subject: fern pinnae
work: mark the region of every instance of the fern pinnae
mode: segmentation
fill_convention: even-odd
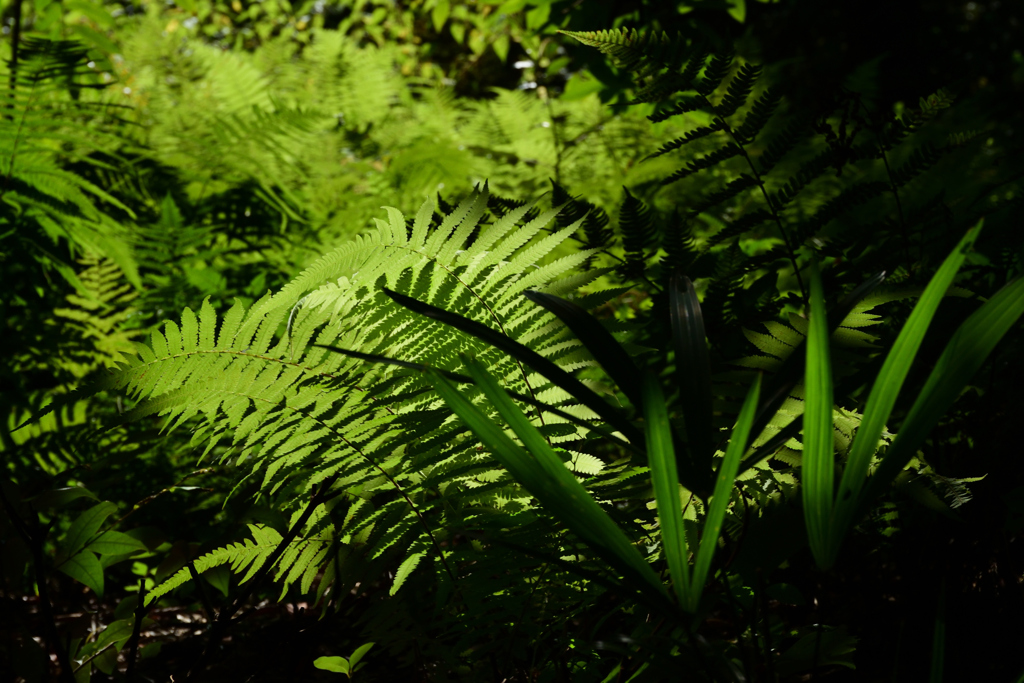
[[[682,136],[662,145],[658,150],[652,153],[643,159],[644,161],[658,157],[680,148],[694,141],[711,135],[724,129],[726,125],[725,121],[720,118],[716,118],[711,125],[699,127],[688,132]],[[681,112],[673,111],[671,115],[674,116]]]
[[[678,170],[670,175],[662,181],[662,185],[667,185],[690,176],[690,175],[714,166],[724,161],[739,155],[742,153],[742,148],[733,142],[729,142],[724,146],[703,156],[698,157],[684,167]]]
[[[714,54],[702,73],[701,78],[696,84],[694,89],[703,96],[707,97],[717,89],[728,74],[733,65],[735,57],[735,53],[730,51]]]
[[[536,202],[531,202],[515,208],[511,210],[483,230],[476,240],[466,250],[461,258],[461,262],[466,264],[471,269],[467,272],[474,273],[473,264],[481,263],[476,269],[482,268],[485,263],[489,264],[490,260],[480,260],[492,246],[514,228],[516,224],[535,211]],[[528,222],[535,220],[539,217],[534,216]]]
[[[489,194],[486,186],[482,191],[476,190],[467,203],[471,202],[468,214],[461,222],[450,239],[446,241],[443,247],[436,255],[436,261],[445,266],[450,266],[455,259],[457,253],[465,244],[470,235],[477,227],[487,208]],[[442,228],[439,232],[443,232],[444,224],[442,224]],[[430,254],[430,249],[426,249],[427,253]]]
[[[386,511],[395,517],[384,526],[380,514],[356,529],[349,521],[332,533],[363,533],[371,554],[411,555],[415,543],[434,545],[441,564],[449,564],[433,529],[445,502],[424,488],[425,477],[410,468],[430,463],[442,469],[474,455],[464,428],[445,424],[446,414],[440,411],[418,375],[370,366],[321,348],[336,344],[376,354],[393,350],[401,357],[438,360],[441,367],[457,365],[456,343],[439,332],[436,323],[410,315],[389,302],[378,289],[385,282],[432,302],[464,311],[570,369],[590,362],[576,341],[565,338],[559,325],[518,295],[526,288],[552,288],[567,293],[599,274],[569,274],[592,254],[585,252],[538,264],[580,226],[570,224],[544,237],[537,234],[559,214],[555,208],[517,227],[533,208],[524,204],[491,223],[464,252],[458,249],[483,216],[487,198],[480,192],[452,224],[446,240],[425,229],[433,204],[424,202],[407,240],[404,218],[395,210],[373,232],[327,255],[276,294],[266,296],[247,310],[237,302],[219,321],[209,302],[153,335],[153,347],[125,364],[116,379],[142,400],[139,409],[163,414],[174,427],[202,415],[207,426],[196,442],[209,453],[215,442],[227,443],[224,461],[240,459],[246,477],[260,482],[261,495],[279,495],[294,505],[308,491],[336,485],[376,501],[394,496]],[[570,397],[503,354],[483,348],[480,356],[513,384],[523,383],[539,411],[537,395],[559,406]],[[333,562],[336,552],[296,545],[282,546],[277,576],[286,585],[312,576],[302,563]],[[585,428],[561,416],[537,420],[550,425],[544,436],[554,440],[573,438]],[[515,498],[516,485],[507,482],[479,496],[479,504],[500,504],[498,497]],[[406,417],[433,415],[411,427]],[[238,564],[243,575],[266,570]],[[287,336],[276,332],[287,324]],[[568,415],[578,407],[564,406]]]
[[[493,248],[489,256],[489,261],[495,265],[499,265],[524,245],[532,239],[554,219],[561,216],[566,205],[564,204],[543,212],[537,217],[519,229],[505,236],[501,242]],[[572,224],[578,224],[579,219]]]
[[[720,103],[714,107],[713,111],[722,119],[729,119],[737,110],[745,105],[753,90],[755,84],[762,72],[762,66],[747,63],[740,67],[739,71],[734,75]]]
[[[516,253],[507,264],[502,266],[518,273],[528,272],[529,267],[538,268],[537,263],[541,260],[578,230],[584,219],[576,222],[541,239],[533,241],[527,246]]]
[[[450,250],[451,254],[444,253],[449,260],[455,249],[449,246],[454,242],[448,239],[454,230],[468,222],[467,216],[473,216],[478,220],[486,206],[486,201],[481,202],[481,192],[474,190],[474,192],[457,206],[453,212],[449,214],[443,219],[441,224],[427,240],[423,247],[423,253],[427,256],[439,260],[440,253],[444,247],[448,247],[445,252]]]
[[[555,276],[572,271],[580,267],[599,252],[587,249],[560,258],[536,269],[531,271],[525,276],[516,281],[507,291],[500,301],[504,302],[528,290],[548,282]],[[582,276],[576,281],[581,283],[591,281],[597,277]],[[574,283],[565,283],[566,288],[571,287],[575,289],[580,286]]]
[[[735,130],[735,135],[740,144],[747,145],[751,144],[755,141],[769,121],[782,99],[782,93],[777,89],[770,86],[752,104],[751,109],[742,122]]]

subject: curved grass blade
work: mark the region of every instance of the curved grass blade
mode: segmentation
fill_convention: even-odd
[[[712,476],[712,459],[715,452],[710,362],[707,346],[707,340],[699,300],[690,279],[676,274],[671,279],[669,290],[669,311],[678,382],[679,396],[689,442],[689,456],[685,464],[690,476],[704,492],[711,488]]]
[[[672,432],[665,400],[657,379],[652,372],[648,371],[643,374],[643,405],[649,466],[656,502],[663,551],[667,561],[675,593],[681,605],[689,604],[691,592],[689,562],[681,505],[678,472]]]
[[[639,446],[623,440],[601,424],[583,419],[569,413],[557,407],[537,400],[527,395],[509,391],[510,395],[517,400],[532,406],[540,410],[560,417],[586,430],[596,432],[609,439],[619,446],[638,454],[644,453]],[[436,368],[426,364],[399,360],[376,354],[371,354],[345,349],[331,345],[313,344],[312,346],[326,349],[333,352],[371,362],[393,365],[399,367],[425,372],[436,372],[449,380],[458,384],[474,384],[471,377],[453,372]]]
[[[941,302],[977,238],[982,224],[980,222],[966,233],[952,253],[947,257],[925,289],[889,352],[869,394],[861,424],[856,433],[840,484],[835,519],[835,535],[841,539],[851,523],[860,501],[859,495],[866,479],[869,466],[884,428],[930,324]],[[900,431],[901,436],[908,426],[906,421]]]
[[[411,297],[383,288],[384,292],[397,303],[414,312],[439,321],[476,337],[505,352],[528,365],[590,409],[632,442],[641,443],[641,433],[617,410],[577,379],[546,358],[525,346],[482,324],[459,315],[419,301]]]
[[[583,344],[608,375],[619,387],[633,405],[639,408],[641,404],[641,383],[637,366],[621,345],[601,323],[583,308],[574,303],[553,295],[534,291],[528,291],[523,294],[531,301],[543,307],[553,314],[567,326]]]
[[[763,393],[764,397],[758,409],[753,428],[754,438],[759,436],[797,384],[803,379],[805,367],[806,342],[801,342],[787,358],[779,369],[767,383]],[[877,273],[846,295],[834,308],[828,310],[827,317],[830,322],[829,334],[835,331],[858,304],[885,280],[887,274],[884,271]],[[749,458],[742,466],[741,472],[753,466],[757,462]]]
[[[811,261],[809,327],[807,341],[805,382],[804,442],[801,485],[805,520],[811,550],[819,567],[828,570],[834,560],[830,530],[833,507],[834,485],[833,394],[829,347],[830,342],[821,279],[816,261]]]
[[[694,566],[689,601],[684,606],[685,610],[694,614],[697,610],[721,531],[740,463],[753,435],[751,430],[759,398],[762,378],[760,372],[751,387],[741,409],[722,462],[718,472]]]
[[[625,576],[630,587],[656,600],[665,600],[668,595],[658,576],[618,525],[607,515],[568,469],[539,432],[480,363],[468,359],[467,367],[476,384],[524,443],[525,450],[506,435],[504,429],[489,418],[458,391],[452,383],[439,375],[434,375],[435,386],[439,394],[519,483],[538,500],[547,512],[564,524],[602,559]]]
[[[906,465],[945,412],[951,407],[967,384],[1011,327],[1024,315],[1024,276],[1019,276],[1002,288],[969,317],[957,330],[949,342],[900,428],[897,436],[865,489],[863,500],[866,504],[877,495]]]

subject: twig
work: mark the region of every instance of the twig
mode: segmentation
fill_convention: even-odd
[[[135,666],[137,660],[138,648],[141,631],[141,625],[146,613],[145,600],[145,578],[139,580],[138,604],[135,611],[135,620],[129,646],[129,651],[126,672],[126,681],[130,683],[134,680]]]
[[[43,544],[47,531],[41,530],[37,513],[34,517],[31,530],[20,516],[0,484],[0,500],[18,534],[30,549],[32,554],[33,567],[40,600],[40,609],[43,615],[48,640],[56,655],[60,669],[59,679],[65,683],[74,683],[75,679],[67,651],[61,643],[49,596],[44,567]]]

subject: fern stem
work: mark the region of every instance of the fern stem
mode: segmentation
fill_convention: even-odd
[[[911,260],[910,248],[910,241],[900,196],[887,156],[885,148],[880,143],[879,150],[889,182],[891,191],[894,196],[904,249],[906,259],[908,266]],[[865,106],[861,103],[861,107]]]
[[[125,676],[128,683],[132,683],[135,679],[135,668],[137,660],[139,642],[141,633],[141,625],[146,613],[145,599],[146,593],[144,578],[140,578],[138,593],[138,603],[135,610],[133,629],[129,644]]]
[[[732,127],[724,119],[719,119],[722,123],[722,130],[727,133],[739,149],[740,153],[747,163],[765,200],[767,206],[777,226],[784,243],[796,277],[804,301],[808,301],[808,296],[798,264],[795,250],[788,233],[782,223],[781,218],[769,196],[765,187],[764,181],[749,155],[744,144],[736,135]],[[711,106],[705,97],[706,105]]]

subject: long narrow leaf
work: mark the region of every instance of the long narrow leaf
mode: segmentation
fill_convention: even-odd
[[[830,341],[820,274],[816,262],[811,263],[809,328],[807,342],[805,385],[804,442],[801,483],[805,520],[811,550],[819,567],[826,570],[833,562],[830,533],[834,491],[834,450],[832,417],[833,405],[833,392],[829,345]]]
[[[696,612],[710,568],[724,521],[732,490],[744,454],[752,438],[752,426],[760,395],[761,377],[760,372],[751,387],[741,409],[717,476],[695,561],[689,601],[684,607],[690,613]]]
[[[689,278],[673,275],[669,289],[669,311],[679,390],[679,396],[689,442],[689,456],[686,467],[698,488],[706,490],[711,488],[712,474],[712,460],[715,449],[714,439],[710,360],[700,304],[694,288]]]
[[[574,303],[553,295],[534,291],[528,291],[523,294],[533,302],[543,307],[556,316],[574,333],[609,376],[619,387],[633,405],[639,408],[641,404],[641,383],[638,370],[632,359],[621,345],[603,325],[583,308]]]
[[[512,397],[544,412],[556,415],[587,430],[596,432],[612,441],[621,447],[642,455],[642,450],[636,445],[623,440],[614,434],[601,423],[580,418],[559,408],[519,393],[509,391]],[[330,345],[314,344],[312,346],[326,349],[333,352],[371,362],[391,365],[424,372],[433,371],[458,384],[473,384],[472,378],[458,373],[442,370],[426,364],[404,361],[387,357],[382,355],[365,353]]]
[[[839,495],[834,523],[836,536],[841,539],[851,522],[859,502],[859,494],[866,478],[871,459],[877,449],[879,439],[930,324],[941,302],[977,238],[982,224],[980,222],[967,232],[930,281],[889,352],[869,395],[861,424],[855,436],[839,488]]]
[[[779,369],[766,384],[754,423],[753,432],[755,438],[759,436],[797,384],[804,377],[805,365],[806,342],[801,342],[783,363]],[[830,323],[830,333],[836,330],[860,301],[866,297],[885,280],[886,275],[884,271],[874,275],[845,296],[833,309],[829,309],[827,316]],[[741,473],[756,464],[756,460],[748,459],[742,464]]]
[[[675,592],[680,604],[689,604],[691,592],[689,562],[682,515],[678,473],[669,418],[664,398],[656,377],[650,372],[645,372],[643,379],[643,408],[646,430],[646,443],[651,476],[656,501],[663,551],[667,561]]]
[[[491,451],[517,481],[539,501],[546,511],[564,524],[601,558],[624,575],[633,589],[642,592],[651,599],[666,599],[668,594],[657,575],[624,533],[565,467],[563,462],[498,384],[478,362],[468,360],[467,367],[476,384],[524,443],[526,450],[510,439],[502,429],[460,393],[452,383],[438,375],[434,376],[435,386],[439,394]]]
[[[461,330],[486,342],[528,365],[590,409],[625,436],[630,442],[641,442],[641,434],[622,414],[581,382],[551,361],[525,346],[482,324],[385,288],[384,292],[395,302],[412,311]]]
[[[1024,313],[1024,276],[1019,276],[1002,288],[976,311],[960,326],[947,345],[902,425],[897,436],[865,490],[864,503],[870,501],[905,467],[930,432],[953,403],[1002,338]]]

